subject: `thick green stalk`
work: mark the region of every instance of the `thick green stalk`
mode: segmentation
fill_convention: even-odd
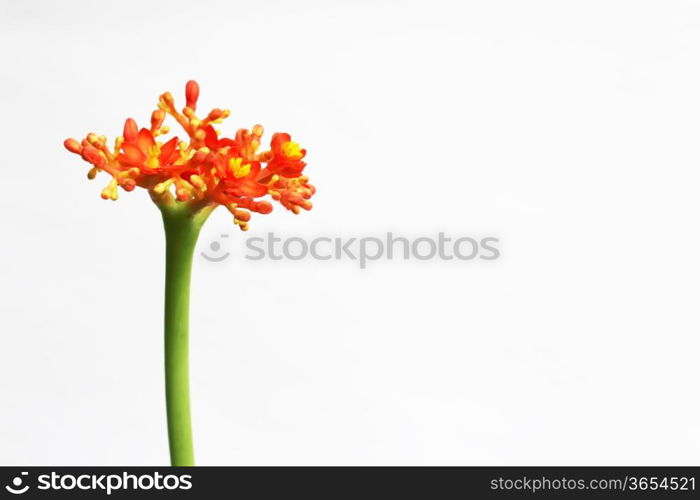
[[[197,211],[185,205],[161,207],[166,237],[165,315],[164,322],[166,401],[171,466],[194,466],[194,457],[189,398],[189,303],[191,270],[194,250],[201,227],[211,211],[208,206]]]

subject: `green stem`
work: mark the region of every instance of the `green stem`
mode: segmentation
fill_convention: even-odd
[[[161,206],[166,238],[165,314],[164,321],[166,401],[170,457],[172,466],[194,466],[194,456],[191,423],[189,395],[189,305],[191,270],[194,251],[200,229],[213,208],[205,207],[198,210],[184,204],[180,206],[166,205]]]

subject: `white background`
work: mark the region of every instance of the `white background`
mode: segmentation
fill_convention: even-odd
[[[167,464],[162,363],[163,237],[158,213],[142,190],[123,194],[116,204],[98,199],[107,177],[86,181],[87,164],[64,150],[61,141],[93,131],[114,138],[128,115],[145,124],[161,92],[171,90],[182,106],[185,81],[193,77],[201,83],[201,108],[230,107],[233,115],[222,127],[226,133],[261,122],[269,132],[287,130],[308,150],[308,173],[318,188],[314,210],[297,217],[281,209],[253,219],[250,235],[381,235],[387,231],[412,237],[437,234],[499,236],[502,258],[495,262],[376,262],[362,272],[354,262],[248,262],[235,256],[220,264],[195,260],[191,327],[193,416],[198,464],[696,464],[700,450],[699,326],[700,6],[697,2],[665,1],[325,2],[319,1],[199,2],[3,1],[0,7],[1,170],[0,305],[0,464]],[[199,249],[225,232],[232,247],[242,248],[229,216],[220,210],[205,226]]]

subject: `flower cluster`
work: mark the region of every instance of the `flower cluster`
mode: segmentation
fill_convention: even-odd
[[[203,119],[195,115],[200,88],[194,80],[186,84],[186,105],[180,113],[175,107],[173,96],[168,92],[161,94],[157,109],[152,114],[149,128],[139,128],[132,118],[126,120],[122,136],[116,138],[112,149],[108,148],[106,137],[91,133],[82,140],[68,139],[63,143],[68,150],[79,155],[92,165],[87,177],[92,180],[101,170],[113,177],[102,192],[102,199],[117,200],[119,187],[130,192],[137,186],[147,189],[156,203],[176,200],[183,203],[196,202],[205,205],[223,205],[233,214],[235,223],[243,230],[247,230],[251,212],[266,214],[272,211],[271,202],[259,198],[268,195],[296,214],[302,209],[310,210],[312,206],[310,199],[316,190],[302,173],[306,164],[303,160],[306,152],[285,133],[273,133],[269,150],[258,151],[263,130],[262,126],[256,124],[251,130],[239,129],[233,138],[222,137],[214,126],[229,116],[230,111],[214,108]],[[174,137],[164,142],[160,138],[169,132],[169,127],[162,125],[167,115],[172,116],[189,136],[189,142]]]

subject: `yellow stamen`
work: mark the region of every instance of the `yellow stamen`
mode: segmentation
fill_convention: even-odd
[[[289,159],[296,160],[301,159],[303,155],[302,154],[300,146],[294,142],[290,141],[285,143],[282,147],[282,151],[283,155]]]
[[[145,166],[149,168],[157,168],[159,165],[159,158],[161,150],[161,143],[157,143],[150,147],[147,153],[147,158],[145,162]]]
[[[251,169],[251,164],[243,164],[243,158],[233,158],[229,160],[229,167],[235,178],[241,178],[246,176],[250,173]]]

